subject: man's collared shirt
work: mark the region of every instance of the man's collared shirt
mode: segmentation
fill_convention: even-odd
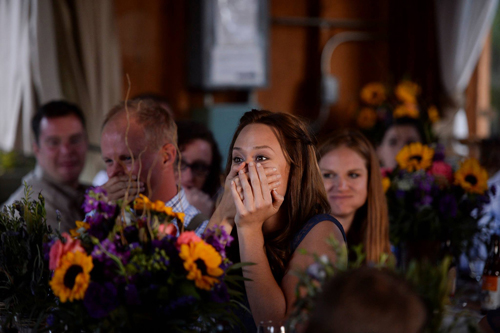
[[[87,186],[81,185],[76,189],[70,186],[58,182],[52,179],[43,171],[41,167],[37,165],[34,170],[26,175],[23,179],[23,183],[9,198],[3,205],[12,205],[14,201],[24,199],[24,181],[32,188],[30,200],[36,200],[40,192],[43,196],[45,201],[45,205],[47,224],[51,226],[55,229],[59,230],[59,224],[57,221],[57,210],[61,219],[60,228],[60,232],[69,232],[69,230],[75,228],[75,221],[83,219],[85,215],[82,206]]]
[[[170,200],[166,202],[166,206],[171,207],[174,212],[181,212],[185,213],[184,226],[187,227],[191,221],[196,215],[200,214],[200,211],[189,203],[185,194],[185,191],[181,188],[179,192]],[[195,233],[199,236],[201,236],[205,230],[208,224],[209,220],[207,219],[201,223],[199,227],[196,228]],[[177,229],[180,231],[180,228]]]

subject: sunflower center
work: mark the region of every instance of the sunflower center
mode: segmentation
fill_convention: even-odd
[[[420,155],[414,155],[410,157],[409,160],[411,161],[415,161],[419,163],[421,162],[422,158],[422,156]]]
[[[465,177],[465,181],[469,183],[474,186],[475,185],[476,185],[478,181],[477,182],[477,178],[473,175],[470,175],[470,174]]]
[[[73,289],[77,275],[83,272],[83,268],[79,265],[73,265],[68,268],[64,277],[64,285],[69,289]]]
[[[198,268],[202,273],[202,275],[207,275],[207,267],[205,263],[202,259],[197,259],[195,262]]]

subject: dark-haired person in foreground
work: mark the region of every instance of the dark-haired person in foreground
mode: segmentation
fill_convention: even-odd
[[[57,218],[57,210],[60,216],[60,232],[67,232],[74,227],[75,221],[83,219],[84,213],[81,207],[83,202],[86,187],[79,182],[79,178],[85,163],[85,157],[88,147],[88,142],[85,127],[85,120],[82,112],[78,106],[64,101],[52,101],[40,107],[34,116],[31,123],[34,136],[33,149],[37,162],[35,169],[23,178],[23,183],[10,197],[3,205],[10,205],[15,201],[24,198],[24,181],[32,188],[32,199],[35,199],[40,192],[45,198],[45,207],[47,215],[47,223],[58,230],[59,224]]]
[[[305,333],[420,333],[425,331],[427,320],[427,311],[425,305],[418,295],[405,280],[391,272],[375,268],[363,267],[335,275],[333,279],[326,284],[321,295],[319,296]]]

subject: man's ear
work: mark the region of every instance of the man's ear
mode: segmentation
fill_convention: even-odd
[[[32,148],[34,153],[37,158],[40,151],[40,148],[36,141],[37,140],[33,140],[32,144]]]
[[[161,150],[162,158],[162,163],[165,165],[173,165],[175,162],[177,154],[174,144],[169,143],[162,146]]]

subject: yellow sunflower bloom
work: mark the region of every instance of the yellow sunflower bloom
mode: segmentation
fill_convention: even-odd
[[[488,178],[488,174],[486,170],[480,166],[479,162],[475,158],[471,158],[464,161],[461,165],[460,169],[455,172],[455,184],[459,185],[466,191],[470,193],[484,194],[484,193],[488,188],[487,182]]]
[[[399,118],[406,117],[417,119],[419,118],[419,111],[416,105],[414,104],[402,104],[398,106],[397,106],[393,113],[393,117],[395,118]]]
[[[359,128],[364,129],[369,129],[375,126],[377,118],[377,115],[374,109],[366,107],[362,108],[356,119],[356,123]]]
[[[435,122],[439,121],[440,118],[438,110],[436,106],[432,105],[432,106],[428,108],[427,113],[428,111],[428,117],[431,122],[431,123],[435,123]]]
[[[90,229],[90,227],[89,223],[82,221],[76,221],[75,224],[76,224],[76,228],[72,229],[70,229],[70,233],[71,237],[76,238],[80,236],[82,231]]]
[[[142,194],[139,194],[139,197],[134,200],[134,209],[140,211],[147,209],[151,209],[152,203],[147,197]]]
[[[382,184],[384,193],[386,193],[389,188],[391,184],[391,183],[390,179],[388,177],[384,177],[382,180]]]
[[[370,105],[379,105],[386,100],[386,93],[385,88],[382,84],[377,82],[373,82],[368,84],[363,87],[360,93],[361,99],[366,103]]]
[[[402,148],[400,152],[397,154],[396,159],[400,168],[411,172],[419,170],[424,170],[428,168],[432,165],[432,159],[434,155],[434,149],[422,144],[417,142],[418,143],[412,143]]]
[[[82,252],[69,252],[61,258],[61,262],[58,268],[54,271],[54,275],[49,283],[54,293],[60,300],[63,303],[69,300],[71,302],[75,300],[83,299],[90,281],[90,272],[93,268],[92,257]]]
[[[417,102],[417,97],[420,93],[420,88],[417,84],[407,80],[404,80],[398,84],[395,90],[395,94],[397,98],[401,101],[405,103],[409,103],[414,104]]]
[[[188,272],[187,279],[195,281],[195,284],[199,289],[210,290],[214,284],[219,283],[219,279],[217,278],[223,274],[223,270],[219,267],[222,263],[222,259],[219,253],[215,249],[214,247],[208,244],[203,241],[181,244],[179,257],[184,260],[184,267]]]

